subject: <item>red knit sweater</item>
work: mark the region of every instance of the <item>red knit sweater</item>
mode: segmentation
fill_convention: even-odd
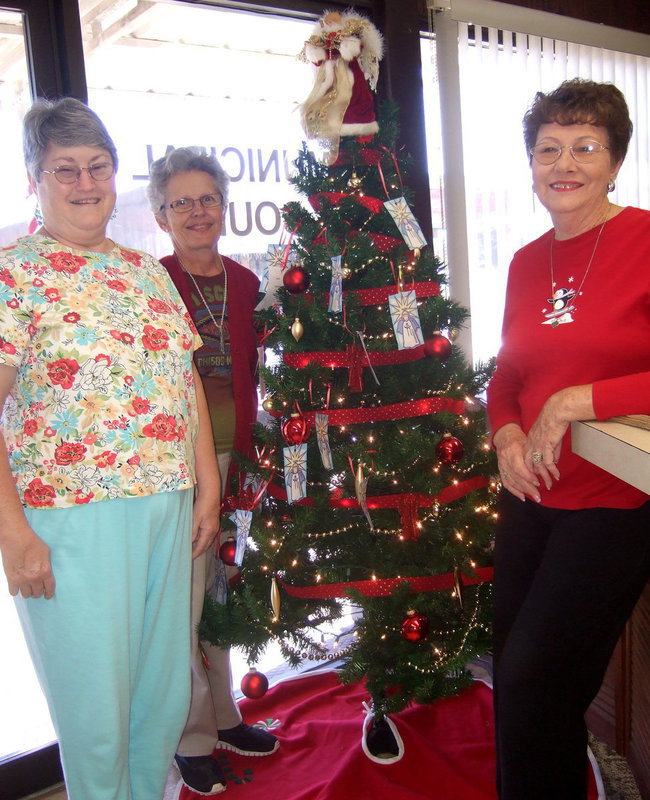
[[[597,419],[603,420],[616,415],[650,413],[650,212],[628,207],[606,223],[581,291],[574,301],[573,322],[554,326],[542,324],[551,308],[550,246],[553,230],[516,252],[509,271],[501,347],[497,360],[497,368],[488,388],[488,412],[493,432],[508,422],[517,422],[527,433],[547,398],[556,391],[574,385],[593,383],[593,401]],[[571,509],[594,507],[635,508],[647,500],[648,496],[571,452],[570,430],[565,437],[558,467],[561,477],[549,491],[540,486],[541,501],[544,506]],[[593,251],[598,231],[597,227],[577,237],[553,243],[555,291],[562,288],[578,290]]]

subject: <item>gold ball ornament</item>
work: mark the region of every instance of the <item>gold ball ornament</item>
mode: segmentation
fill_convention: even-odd
[[[298,341],[302,338],[304,332],[304,328],[298,317],[296,317],[291,327],[291,333],[295,340]]]
[[[262,408],[266,411],[269,412],[273,410],[274,407],[272,398],[271,397],[267,397],[263,400],[262,404]]]
[[[342,280],[346,280],[350,278],[352,274],[352,271],[349,266],[345,265],[344,265],[341,270]]]

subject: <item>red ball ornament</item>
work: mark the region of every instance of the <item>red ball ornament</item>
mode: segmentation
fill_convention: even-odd
[[[234,537],[230,537],[219,547],[219,557],[223,563],[229,566],[236,566],[235,558],[236,550],[236,540]]]
[[[452,345],[449,339],[438,332],[435,332],[431,338],[427,339],[424,343],[424,351],[426,356],[432,358],[436,358],[442,361],[446,360],[450,355],[452,351]]]
[[[411,609],[407,614],[401,625],[401,635],[406,641],[413,642],[421,642],[427,637],[429,630],[429,621],[426,616]]]
[[[438,444],[436,450],[437,456],[440,462],[449,465],[453,465],[459,462],[464,453],[464,446],[460,440],[448,433],[446,433]]]
[[[251,668],[247,674],[242,678],[241,685],[241,690],[244,695],[251,699],[258,699],[264,696],[268,689],[268,679],[263,673],[259,672],[254,668]]]
[[[310,436],[313,426],[311,422],[304,417],[301,413],[296,411],[291,413],[290,417],[283,420],[281,424],[281,431],[284,438],[288,445],[296,445],[304,443]]]
[[[304,292],[309,287],[310,281],[310,277],[307,271],[302,267],[297,265],[286,270],[283,275],[283,286],[292,294],[298,294]]]

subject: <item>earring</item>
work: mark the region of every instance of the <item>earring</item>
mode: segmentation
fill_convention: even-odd
[[[40,206],[37,201],[34,211],[34,218],[38,225],[42,225],[44,221],[40,207]]]
[[[111,221],[116,219],[117,215],[117,210],[118,212],[117,206],[114,206],[114,207],[109,219],[111,220]]]
[[[607,192],[610,193],[614,191],[616,187],[615,181],[613,180],[612,180],[608,183],[607,188]]]

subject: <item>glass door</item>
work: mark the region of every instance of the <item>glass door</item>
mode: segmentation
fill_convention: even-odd
[[[34,202],[31,198],[22,155],[21,125],[24,114],[31,102],[30,87],[25,40],[25,21],[22,11],[0,10],[0,125],[2,144],[0,148],[0,173],[3,177],[4,191],[0,192],[0,227],[4,244],[27,232],[29,221],[33,216]],[[2,571],[0,579],[0,627],[4,657],[0,661],[0,762],[21,753],[37,749],[52,742],[55,738],[47,709],[24,644],[13,603]]]
[[[219,250],[255,270],[269,245],[278,242],[281,234],[281,207],[296,196],[288,180],[302,137],[296,106],[309,94],[313,77],[310,67],[296,59],[313,26],[313,20],[175,2],[110,4],[96,0],[79,0],[89,104],[101,116],[116,143],[120,160],[117,216],[111,226],[111,236],[119,242],[162,256],[170,250],[169,238],[157,227],[146,201],[145,191],[150,163],[172,147],[197,146],[215,154],[231,178],[230,202]]]

